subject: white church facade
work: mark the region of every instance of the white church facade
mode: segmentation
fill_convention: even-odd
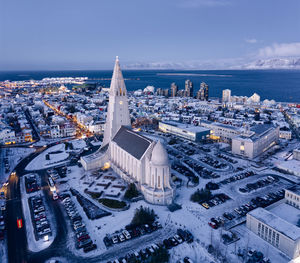
[[[109,102],[103,142],[99,150],[93,154],[87,156],[81,157],[81,162],[85,170],[90,170],[100,168],[104,166],[109,166],[126,181],[135,183],[144,195],[145,200],[150,203],[162,205],[167,205],[172,203],[174,196],[174,190],[171,183],[170,172],[170,165],[167,152],[160,141],[156,142],[132,130],[128,106],[127,93],[125,84],[120,67],[118,58],[117,57],[115,65],[109,93]]]

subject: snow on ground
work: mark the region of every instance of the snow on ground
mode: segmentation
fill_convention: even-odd
[[[241,238],[238,242],[237,240],[236,248],[247,249],[254,249],[263,253],[265,257],[269,258],[270,259],[272,263],[286,263],[290,261],[290,259],[276,248],[249,230],[247,228],[245,224],[243,224],[231,229],[235,232],[239,234],[237,235]],[[229,252],[230,251],[234,251],[235,247],[235,245],[231,243],[228,247]],[[233,255],[232,255],[233,260],[237,256]],[[235,262],[237,261],[232,261]]]
[[[275,165],[279,168],[289,172],[295,175],[300,176],[300,161],[298,160],[292,159],[292,160],[276,162]]]
[[[34,159],[26,166],[26,170],[39,170],[49,168],[61,164],[65,163],[66,160],[69,156],[69,152],[68,154],[65,150],[65,144],[59,144],[52,147],[51,147],[40,154]],[[50,158],[50,160],[46,160],[46,155],[49,154]]]
[[[2,184],[7,181],[8,177],[11,172],[20,161],[30,154],[35,151],[35,150],[31,148],[15,147],[10,147],[12,148],[4,148],[0,149],[0,184]],[[8,158],[9,165],[10,167],[9,172],[5,172],[4,162],[4,158]]]
[[[37,142],[36,142],[32,145],[37,146],[42,146],[47,145],[53,143],[59,142],[63,140],[72,139],[72,137],[65,137],[63,138],[50,138],[46,139],[42,138]]]
[[[23,210],[24,218],[23,220],[26,220],[26,232],[28,248],[30,251],[37,252],[42,250],[50,246],[52,243],[54,239],[56,234],[55,229],[53,221],[53,217],[50,217],[50,213],[45,204],[45,198],[43,198],[44,203],[46,210],[46,216],[49,222],[52,232],[52,234],[53,235],[49,236],[49,240],[45,242],[43,239],[39,239],[38,242],[35,238],[34,229],[29,206],[28,202],[28,198],[31,197],[39,195],[44,195],[42,191],[40,190],[36,192],[28,194],[26,192],[25,183],[25,179],[23,175],[20,179],[20,185],[22,200],[22,206]]]
[[[217,182],[241,172],[230,172],[222,173],[220,178],[211,180],[200,179],[198,187],[186,187],[185,184],[176,190],[176,197],[175,202],[182,205],[182,209],[171,213],[167,207],[151,205],[142,200],[138,202],[130,204],[130,208],[126,211],[118,212],[113,211],[111,216],[106,217],[92,221],[88,219],[75,198],[74,201],[83,217],[92,238],[98,246],[97,250],[88,253],[88,256],[94,256],[100,253],[104,255],[118,251],[120,256],[125,254],[145,247],[151,242],[162,242],[164,238],[170,237],[175,232],[177,228],[184,228],[189,230],[195,235],[195,242],[191,244],[182,244],[175,248],[170,250],[171,256],[171,262],[176,262],[188,255],[195,262],[218,262],[219,260],[215,258],[207,252],[206,247],[212,243],[221,253],[225,257],[232,262],[243,262],[237,255],[238,248],[244,249],[252,247],[262,252],[270,257],[273,263],[288,262],[288,258],[279,251],[246,229],[246,225],[240,225],[232,230],[237,233],[240,240],[230,245],[226,246],[221,242],[222,228],[215,230],[208,225],[211,217],[215,217],[222,216],[224,212],[232,212],[235,208],[248,202],[253,198],[259,196],[264,196],[270,192],[274,192],[292,185],[291,183],[283,179],[276,183],[247,194],[240,193],[238,189],[245,186],[248,183],[252,183],[268,175],[277,174],[284,178],[286,176],[268,169],[264,167],[264,171],[256,170],[257,175],[221,186],[221,189],[212,192],[213,194],[220,193],[224,193],[231,197],[232,199],[207,210],[199,204],[190,201],[191,194],[195,192],[197,188],[203,188],[209,181],[213,181]],[[163,230],[166,229],[170,231],[161,232],[161,235],[144,241],[140,238],[129,241],[116,245],[109,249],[105,248],[103,240],[106,234],[111,234],[120,230],[131,221],[135,209],[142,205],[153,208],[163,226]],[[58,186],[60,191],[73,187],[90,200],[99,206],[98,202],[91,199],[84,191],[86,188],[91,191],[99,192],[103,189],[96,184],[103,180],[103,176],[96,181],[96,177],[85,171],[77,166],[71,166],[67,177],[59,180],[68,182]],[[235,167],[247,167],[252,169],[250,161],[236,158],[228,155],[239,162],[233,165]],[[75,250],[74,246],[74,241],[71,241],[75,253],[83,255],[81,251]],[[115,174],[110,170],[103,175]],[[181,178],[186,179],[182,174]],[[74,238],[71,234],[70,238]],[[269,249],[265,249],[268,245]]]
[[[192,261],[196,263],[201,262],[213,262],[214,258],[210,255],[209,255],[204,247],[200,244],[197,241],[191,244],[183,243],[179,245],[171,250],[170,262],[173,263],[180,261],[178,260],[182,260],[186,257],[189,257]]]

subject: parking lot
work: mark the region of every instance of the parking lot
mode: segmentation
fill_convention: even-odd
[[[144,235],[149,234],[162,228],[162,226],[159,222],[155,221],[150,225],[146,224],[141,226],[134,226],[128,225],[123,229],[117,231],[113,234],[108,234],[104,237],[103,241],[107,248],[115,244],[116,244],[131,240],[131,239],[140,237]]]
[[[66,212],[75,235],[75,245],[76,249],[80,249],[82,248],[85,253],[86,253],[93,250],[97,248],[97,245],[92,241],[89,233],[83,220],[81,216],[78,212],[74,203],[71,199],[69,194],[62,194],[60,197],[64,206]]]
[[[44,202],[42,195],[38,195],[31,197],[28,199],[31,215],[32,220],[34,228],[35,236],[36,240],[43,239],[47,239],[49,238],[47,237],[52,235],[51,227],[49,221],[48,221],[46,212]]]
[[[220,227],[220,226],[224,226],[225,228],[229,228],[240,222],[244,220],[247,213],[253,210],[258,207],[265,207],[270,205],[278,201],[284,197],[284,189],[280,189],[280,190],[266,194],[267,195],[259,196],[253,198],[248,202],[235,208],[231,211],[223,213],[224,214],[217,217],[212,217],[208,223],[212,228],[216,229]]]
[[[190,243],[194,242],[194,238],[190,231],[181,229],[177,229],[177,230],[178,231],[173,234],[170,233],[167,238],[163,239],[162,238],[160,242],[153,243],[149,245],[144,247],[145,248],[135,250],[128,253],[111,261],[107,261],[107,263],[123,263],[132,262],[132,260],[137,260],[142,262],[146,262],[153,256],[157,253],[160,248],[163,248],[169,250],[185,242]]]

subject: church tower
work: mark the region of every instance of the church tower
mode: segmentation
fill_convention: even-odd
[[[101,147],[102,148],[109,144],[112,139],[116,134],[122,125],[123,126],[131,127],[131,123],[128,106],[127,92],[123,76],[121,70],[118,57],[117,55],[116,59],[112,78],[110,87],[109,96],[109,101],[106,120],[104,131],[104,138]]]

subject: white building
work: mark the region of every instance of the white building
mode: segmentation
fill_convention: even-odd
[[[0,129],[0,144],[12,144],[16,143],[16,139],[15,132],[13,129],[9,128],[2,128],[4,129]]]
[[[159,122],[159,129],[164,132],[176,135],[183,138],[193,141],[202,141],[208,139],[210,135],[210,130],[206,128],[200,126],[196,126],[188,124],[185,124],[173,121],[168,121],[166,122]]]
[[[226,89],[222,91],[222,102],[226,103],[231,102],[231,91],[230,89]]]
[[[115,65],[109,93],[109,102],[103,142],[99,151],[91,155],[82,157],[81,162],[85,170],[96,169],[105,166],[109,166],[124,179],[129,182],[134,182],[141,191],[147,201],[154,204],[165,205],[172,203],[174,195],[174,190],[171,184],[170,175],[170,165],[167,152],[160,141],[156,142],[131,130],[131,125],[128,107],[127,92],[118,59],[117,57]]]
[[[275,127],[272,125],[264,124],[256,125],[242,135],[239,136],[232,139],[232,153],[246,157],[250,158],[254,158],[258,156],[264,152],[277,143],[279,136],[279,127]]]
[[[287,129],[289,128],[283,127],[279,129],[279,138],[287,140],[291,140],[292,136],[292,134],[291,130]]]
[[[210,138],[215,140],[219,140],[228,143],[230,143],[232,139],[241,134],[241,130],[239,128],[229,125],[225,125],[221,123],[205,121],[201,121],[200,125],[209,129],[210,129]]]
[[[95,134],[99,134],[103,133],[104,129],[104,122],[102,121],[93,121],[87,125],[87,129],[92,133]]]
[[[76,113],[76,118],[78,123],[84,126],[85,126],[93,120],[93,117],[92,116],[81,113]]]
[[[299,209],[300,209],[300,186],[298,185],[296,185],[290,188],[285,190],[285,197],[286,203],[295,207]]]
[[[53,138],[71,137],[76,135],[76,128],[73,126],[68,124],[60,125],[56,124],[58,125],[51,125],[50,132],[50,137]]]
[[[253,210],[247,214],[247,223],[246,221],[247,228],[266,241],[272,245],[277,248],[288,256],[293,259],[300,256],[300,228],[293,224],[284,220],[278,216],[262,208],[258,208]]]
[[[300,161],[300,149],[297,149],[293,150],[293,159],[298,160]]]

